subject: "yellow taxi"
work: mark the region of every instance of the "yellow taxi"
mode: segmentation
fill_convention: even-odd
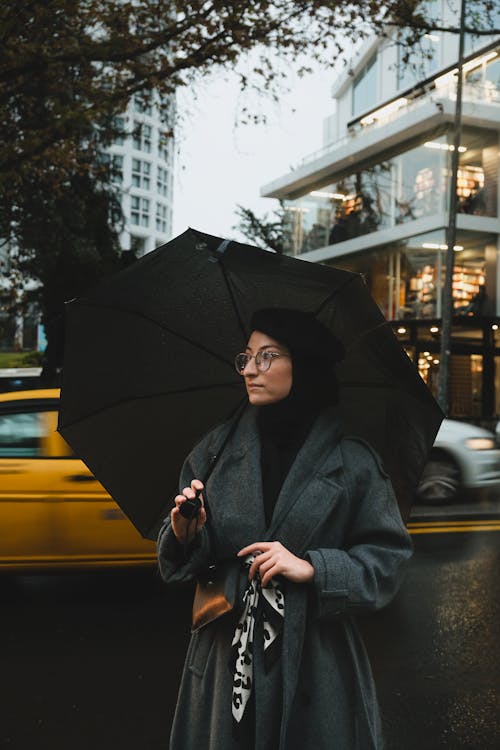
[[[49,389],[0,393],[0,570],[12,571],[64,567],[153,566],[156,559],[155,543],[143,538],[81,460],[76,457],[56,429],[59,397],[59,390]]]

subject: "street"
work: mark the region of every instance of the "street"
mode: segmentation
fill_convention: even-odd
[[[188,638],[191,590],[167,590],[154,570],[2,577],[0,583],[2,602],[2,713],[0,747],[15,750],[166,750],[178,681]],[[415,553],[399,595],[387,609],[358,620],[372,661],[380,699],[389,750],[492,750],[500,746],[500,649],[498,624],[500,620],[500,509],[498,501],[447,508],[416,509],[412,520]],[[455,524],[468,519],[460,531]]]

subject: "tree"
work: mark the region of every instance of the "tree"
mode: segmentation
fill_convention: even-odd
[[[394,27],[403,29],[400,43],[412,44],[440,25],[428,15],[426,2],[414,0],[388,0],[382,3],[371,0],[266,0],[222,2],[218,0],[3,0],[0,10],[0,187],[11,193],[22,187],[24,173],[44,172],[50,164],[50,177],[57,186],[60,176],[93,161],[97,149],[116,136],[116,115],[123,111],[131,96],[138,94],[147,97],[154,88],[163,98],[217,67],[233,69],[242,56],[253,52],[251,73],[240,72],[241,84],[275,93],[285,75],[275,62],[277,54],[280,60],[315,59],[329,64],[344,53],[344,45],[374,32],[388,35]],[[495,0],[475,0],[466,31],[491,35]]]
[[[398,43],[412,45],[437,26],[434,20],[426,16],[426,3],[413,0],[352,0],[264,0],[223,2],[219,0],[4,0],[0,7],[0,237],[16,244],[21,262],[42,284],[37,293],[47,325],[62,307],[63,300],[82,291],[86,285],[120,264],[115,231],[109,228],[114,199],[108,169],[99,160],[103,151],[119,134],[119,116],[133,95],[147,101],[153,90],[164,102],[180,87],[188,85],[216,69],[236,69],[242,85],[277,96],[286,76],[281,61],[290,61],[304,73],[308,66],[296,60],[318,60],[327,65],[344,54],[344,45],[374,32],[389,35],[396,29]],[[491,16],[496,5],[492,0],[476,0],[467,31],[479,34],[492,34]],[[165,123],[165,138],[173,133],[170,116]],[[251,62],[246,69],[235,67],[244,56]],[[242,110],[242,119],[253,120],[253,112]],[[277,239],[268,231],[267,242]]]
[[[19,209],[21,214],[17,226],[16,266],[25,278],[36,279],[39,283],[23,296],[22,304],[35,301],[41,311],[48,341],[43,378],[47,384],[56,384],[58,372],[62,365],[63,343],[63,314],[65,302],[80,295],[105,276],[118,270],[123,266],[126,257],[120,251],[116,226],[120,211],[116,199],[106,182],[84,174],[74,174],[62,188],[53,193],[47,192],[43,183],[34,186]]]
[[[287,253],[291,248],[291,238],[290,233],[291,229],[289,215],[284,206],[284,202],[280,201],[280,209],[273,211],[274,220],[266,214],[262,217],[258,217],[252,210],[239,205],[237,206],[236,213],[239,219],[238,223],[234,228],[239,230],[249,241],[254,243],[260,247],[271,250],[279,254]]]

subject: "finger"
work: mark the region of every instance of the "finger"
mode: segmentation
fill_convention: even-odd
[[[174,499],[174,500],[176,507],[179,507],[181,505],[186,502],[187,498],[183,495],[177,495]]]
[[[194,499],[196,495],[196,492],[190,487],[185,487],[182,491],[182,495],[187,498],[190,499]]]
[[[270,549],[271,549],[270,543],[266,542],[256,542],[241,549],[237,554],[238,558],[239,557],[250,554],[256,554],[257,552],[261,553]]]
[[[249,569],[249,580],[253,580],[252,579],[257,571],[261,572],[260,571],[260,565],[265,561],[269,559],[272,553],[269,550],[268,552],[259,554],[252,563]]]
[[[276,560],[272,557],[264,562],[262,564],[259,568],[259,574],[261,578],[261,582],[264,578],[266,573],[273,568],[279,566]]]
[[[261,583],[262,587],[266,587],[267,585],[274,577],[275,576],[279,575],[280,571],[278,565],[274,565],[271,569],[267,571],[263,577],[261,577]]]
[[[196,491],[200,491],[204,489],[204,483],[197,479],[195,479],[191,481],[191,488]]]

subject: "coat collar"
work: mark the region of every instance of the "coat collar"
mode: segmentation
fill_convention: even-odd
[[[296,554],[302,554],[315,528],[331,511],[342,489],[331,477],[331,473],[342,465],[342,456],[339,445],[340,433],[340,424],[335,410],[329,409],[318,417],[297,455],[279,493],[270,526],[266,528],[263,499],[260,454],[260,443],[256,421],[256,409],[249,408],[242,416],[234,435],[224,449],[212,477],[209,503],[217,519],[224,524],[224,519],[239,517],[244,542],[279,540]],[[220,430],[214,438],[209,450],[214,454],[219,449],[227,432]]]

